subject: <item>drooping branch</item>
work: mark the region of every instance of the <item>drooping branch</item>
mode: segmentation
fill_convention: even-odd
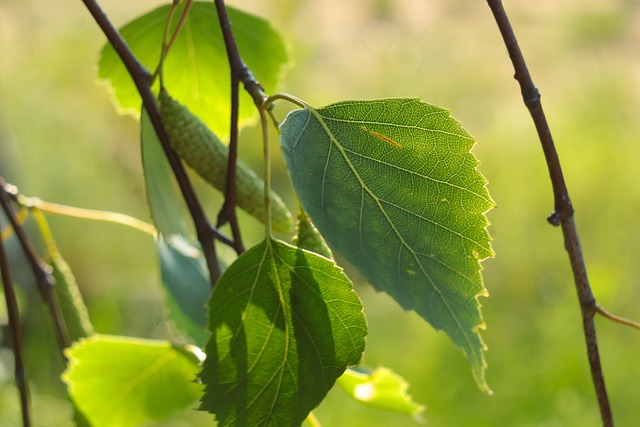
[[[210,223],[181,163],[179,158],[169,145],[169,141],[162,125],[160,113],[154,95],[151,90],[152,75],[137,59],[128,47],[125,41],[117,30],[112,24],[98,3],[94,0],[83,0],[83,2],[123,62],[133,80],[142,99],[143,105],[149,115],[150,119],[173,171],[187,206],[194,222],[198,239],[202,247],[210,274],[210,279],[213,286],[221,274],[215,247],[213,242],[214,238],[234,248],[234,242],[214,227]]]
[[[21,225],[17,221],[11,207],[10,193],[11,189],[3,178],[0,176],[0,204],[5,215],[10,223],[35,276],[38,289],[50,313],[55,329],[60,351],[63,358],[65,358],[64,354],[62,350],[70,345],[65,323],[57,298],[54,288],[55,280],[52,275],[51,269],[40,257],[37,253]]]
[[[232,72],[231,79],[231,118],[229,148],[225,195],[224,203],[219,213],[217,226],[219,227],[228,222],[231,228],[235,245],[235,250],[240,255],[245,249],[243,244],[236,211],[236,171],[238,152],[238,133],[239,97],[239,79]]]
[[[548,219],[551,224],[561,227],[566,249],[568,253],[581,310],[583,327],[591,373],[604,426],[609,427],[614,425],[600,360],[594,320],[597,305],[590,286],[585,263],[574,218],[574,212],[564,178],[561,166],[549,126],[541,104],[539,91],[535,86],[501,0],[487,0],[502,36],[515,70],[515,78],[520,86],[524,102],[534,122],[546,160],[554,195],[554,210]]]
[[[19,309],[11,276],[9,263],[2,237],[0,237],[0,270],[3,286],[11,335],[12,348],[14,357],[14,365],[15,378],[20,398],[22,418],[24,427],[30,426],[29,393],[29,388],[24,361],[22,335]],[[0,231],[3,227],[3,223],[0,220]]]

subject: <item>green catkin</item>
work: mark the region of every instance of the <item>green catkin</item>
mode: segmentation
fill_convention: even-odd
[[[299,247],[319,254],[333,261],[333,254],[322,236],[313,224],[304,210],[300,206],[296,223],[296,232],[292,240],[292,244]]]
[[[201,120],[190,112],[188,108],[171,97],[166,90],[162,89],[159,96],[160,108],[164,127],[172,147],[180,157],[204,179],[219,191],[224,192],[226,184],[226,175],[228,160],[228,149]],[[252,169],[242,162],[238,160],[236,170],[236,200],[237,206],[263,223],[266,223],[266,211],[264,205],[264,182]],[[272,226],[275,231],[284,232],[290,232],[292,224],[292,217],[282,200],[275,192],[271,190],[270,194],[271,202]]]

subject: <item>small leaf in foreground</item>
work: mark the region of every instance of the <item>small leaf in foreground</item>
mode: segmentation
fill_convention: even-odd
[[[317,406],[347,367],[358,364],[365,345],[366,326],[361,303],[344,272],[330,260],[279,241],[268,238],[238,258],[225,272],[215,287],[210,304],[210,329],[213,335],[206,348],[207,357],[201,375],[205,388],[201,409],[214,413],[220,425],[275,426],[299,426],[313,408]]]
[[[350,396],[366,405],[411,416],[418,421],[422,421],[420,414],[425,410],[424,406],[414,402],[407,392],[409,385],[403,378],[396,374],[388,368],[380,367],[371,372],[364,372],[360,370],[351,369],[347,369],[343,375],[337,380],[337,384],[341,386]]]
[[[381,99],[341,102],[319,109],[309,107],[291,112],[281,126],[281,145],[289,173],[302,205],[329,244],[357,268],[377,289],[387,292],[407,310],[414,310],[437,329],[443,329],[468,357],[476,383],[489,393],[485,378],[484,344],[478,331],[484,326],[477,298],[487,294],[482,282],[480,261],[493,255],[484,212],[495,206],[485,187],[486,181],[476,168],[478,161],[470,151],[475,141],[446,110],[414,99]]]
[[[76,406],[95,427],[117,426],[121,427],[136,426],[151,420],[160,420],[195,403],[201,393],[202,386],[195,381],[199,366],[199,355],[197,349],[191,346],[177,347],[168,342],[137,339],[122,337],[94,335],[90,338],[81,340],[65,351],[70,363],[63,375],[63,380],[68,386],[70,395]]]

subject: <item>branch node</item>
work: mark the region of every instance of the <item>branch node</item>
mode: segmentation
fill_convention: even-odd
[[[558,227],[561,223],[561,219],[559,214],[555,209],[547,218],[547,222],[553,226]]]
[[[553,212],[548,216],[547,220],[551,225],[556,226],[560,226],[563,221],[573,216],[575,211],[571,202],[567,197],[563,196],[560,203],[558,203]]]
[[[523,87],[522,92],[523,101],[528,109],[530,110],[540,105],[541,96],[539,91],[536,86],[532,85],[528,85]]]
[[[580,302],[581,307],[584,314],[589,317],[593,318],[597,312],[598,310],[598,305],[595,299],[595,298],[592,297],[588,299]]]

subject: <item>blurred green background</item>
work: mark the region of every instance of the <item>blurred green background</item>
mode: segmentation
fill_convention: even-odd
[[[389,367],[410,381],[410,395],[428,407],[424,415],[430,426],[598,426],[599,417],[588,369],[579,311],[560,231],[544,221],[552,209],[552,195],[543,157],[532,125],[521,99],[504,46],[485,2],[457,0],[279,0],[263,1],[237,0],[228,2],[270,20],[290,44],[293,64],[283,89],[318,107],[342,99],[400,96],[418,97],[449,109],[479,141],[474,150],[498,208],[488,213],[497,257],[484,263],[485,284],[492,296],[481,300],[487,328],[483,335],[487,344],[488,380],[495,394],[488,398],[475,387],[465,358],[442,333],[437,333],[413,313],[404,313],[391,299],[359,281],[356,286],[364,301],[370,328],[364,365]],[[600,304],[617,314],[640,320],[640,179],[637,175],[640,143],[640,1],[634,0],[510,1],[505,2],[544,104],[565,170],[594,292]],[[33,0],[1,0],[0,5],[0,173],[27,195],[74,206],[122,212],[149,221],[140,165],[137,121],[130,117],[119,117],[111,106],[109,93],[96,82],[97,54],[105,40],[81,2],[40,2]],[[146,235],[120,226],[56,217],[49,218],[60,248],[77,276],[98,333],[177,339],[167,326],[153,241]],[[57,376],[62,368],[48,322],[28,273],[17,269],[32,384],[35,426],[67,426],[71,411]],[[640,332],[597,318],[601,355],[615,418],[619,426],[636,426],[640,417]],[[416,425],[408,418],[361,406],[336,388],[315,412],[324,426],[385,426]],[[7,330],[3,326],[0,353],[0,427],[20,425]],[[117,27],[163,2],[112,0],[102,4]],[[259,169],[261,152],[255,128],[243,131],[241,156]],[[210,425],[211,416],[188,409],[160,426]],[[295,206],[282,161],[276,158],[275,186]],[[249,242],[260,240],[261,226],[245,217]],[[7,320],[3,302],[0,315],[4,326]]]

